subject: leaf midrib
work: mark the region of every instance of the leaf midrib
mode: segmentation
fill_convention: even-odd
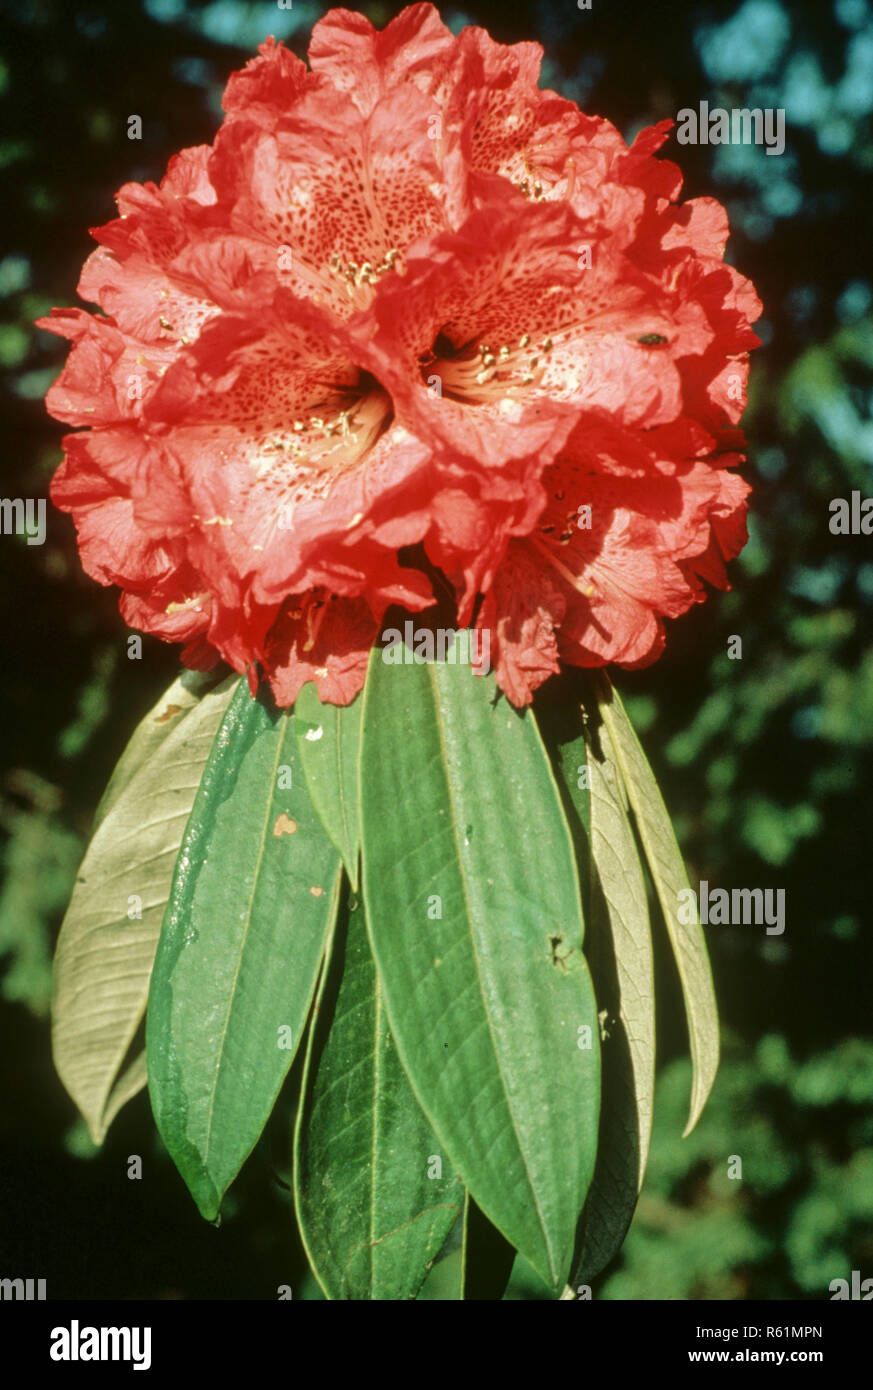
[[[237,959],[220,1038],[220,1045],[216,1055],[216,1065],[213,1071],[213,1083],[210,1088],[203,1153],[204,1164],[208,1158],[219,1081],[222,1071],[221,1061],[232,1014],[241,968],[252,920],[253,906],[258,890],[258,882],[268,837],[267,830],[273,806],[273,793],[277,771],[288,731],[288,719],[283,716],[283,729],[278,742],[269,785],[271,790],[265,800],[265,807],[260,840],[246,914],[246,919],[237,954]]]
[[[478,945],[473,925],[475,920],[468,893],[465,865],[458,836],[458,822],[451,782],[447,772],[447,734],[440,702],[435,667],[429,664],[428,673],[432,689],[436,728],[443,757],[441,767],[450,805],[450,817],[467,919],[470,925],[470,938],[482,1006],[508,1114],[518,1152],[521,1158],[525,1179],[530,1190],[549,1261],[550,1273],[554,1276],[554,1255],[544,1219],[538,1193],[533,1182],[513,1111],[484,990]]]

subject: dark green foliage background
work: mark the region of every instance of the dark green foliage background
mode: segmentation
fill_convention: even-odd
[[[689,1080],[679,990],[661,952],[659,1091],[650,1172],[627,1244],[594,1293],[611,1299],[826,1298],[831,1278],[873,1274],[873,1080],[868,903],[873,674],[873,541],[828,533],[829,500],[873,491],[873,354],[869,195],[873,150],[873,10],[867,0],[594,1],[591,13],[566,0],[509,5],[496,1],[441,9],[449,22],[479,21],[503,41],[538,38],[547,50],[545,81],[628,134],[689,104],[785,107],[788,149],[778,160],[753,147],[667,147],[686,173],[686,196],[713,193],[729,206],[732,261],[755,281],[766,307],[747,416],[753,496],[750,544],[732,571],[734,587],[672,626],[666,655],[650,670],[617,678],[676,819],[692,882],[786,889],[787,928],[781,938],[754,927],[713,927],[708,931],[727,1053],[713,1097],[695,1134],[680,1142]],[[115,597],[81,575],[70,520],[51,510],[44,547],[0,536],[0,607],[3,631],[0,940],[0,1274],[48,1277],[49,1296],[273,1298],[280,1283],[313,1297],[287,1210],[289,1108],[285,1100],[228,1201],[221,1233],[204,1224],[158,1142],[144,1094],[124,1111],[96,1157],[51,1067],[47,1013],[51,947],[101,790],[130,731],[175,672],[175,651],[148,638],[142,662],[130,661]],[[0,364],[4,368],[2,496],[45,496],[62,430],[48,420],[40,400],[63,359],[62,345],[30,324],[53,304],[72,304],[79,268],[92,246],[86,229],[113,216],[112,194],[125,180],[159,178],[174,150],[213,138],[223,81],[271,31],[301,50],[322,7],[298,0],[291,11],[236,0],[8,1],[0,7],[0,159],[6,236],[0,254]],[[144,1180],[127,1180],[127,1155],[143,1155]],[[127,140],[127,116],[142,115],[143,141]],[[743,661],[726,659],[728,635],[743,637]],[[359,6],[382,24],[400,5]],[[726,1177],[731,1154],[743,1158],[743,1182]]]

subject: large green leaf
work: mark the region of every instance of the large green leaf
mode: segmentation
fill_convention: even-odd
[[[363,905],[353,903],[334,943],[326,989],[322,988],[308,1048],[303,1102],[299,1109],[295,1138],[295,1195],[300,1231],[312,1266],[329,1298],[397,1301],[415,1298],[461,1211],[465,1192],[409,1087],[389,1031],[381,989],[368,942]]]
[[[555,1288],[567,1278],[577,1222],[594,1165],[599,1097],[599,1058],[595,1001],[582,949],[583,926],[572,844],[546,754],[531,713],[520,715],[497,697],[495,682],[454,664],[386,665],[373,653],[365,693],[362,741],[362,823],[363,885],[369,928],[394,1039],[414,1091],[476,1202],[498,1229]]]
[[[53,973],[52,1030],[55,1065],[62,1080],[86,1120],[95,1143],[100,1143],[119,1108],[146,1083],[142,1056],[137,1057],[120,1073],[145,1011],[151,972],[176,857],[214,735],[239,680],[234,676],[203,697],[162,739],[150,742],[148,725],[166,712],[168,692],[135,732],[133,743],[151,755],[142,764],[128,755],[123,781],[114,773],[115,791],[84,857],[58,940]]]
[[[588,952],[603,1024],[602,1055],[603,1072],[600,1135],[596,1167],[581,1224],[578,1263],[573,1283],[591,1281],[610,1261],[621,1246],[630,1224],[645,1172],[652,1122],[655,1066],[655,1009],[653,955],[646,887],[614,749],[605,725],[587,724],[587,761],[590,804],[591,880]]]
[[[216,1219],[225,1192],[259,1137],[299,1043],[338,895],[341,863],[312,806],[297,762],[292,716],[271,710],[242,684],[219,729],[183,841],[155,963],[146,1025],[150,1093],[159,1131],[205,1217]]]
[[[710,966],[704,936],[696,915],[692,923],[679,920],[679,893],[689,889],[688,878],[667,810],[653,774],[616,691],[603,675],[597,679],[598,707],[612,743],[618,767],[632,807],[677,964],[685,1002],[693,1070],[692,1093],[686,1135],[694,1128],[712,1087],[718,1065],[719,1053],[718,1019]]]
[[[311,799],[329,836],[341,855],[353,888],[357,888],[360,837],[359,826],[359,754],[362,701],[360,695],[348,706],[342,707],[321,703],[314,684],[307,682],[299,692],[294,711],[299,753]]]

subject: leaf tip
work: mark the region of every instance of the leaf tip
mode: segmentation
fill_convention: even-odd
[[[100,1120],[93,1120],[86,1115],[84,1117],[87,1125],[90,1137],[93,1143],[97,1148],[101,1147],[106,1135],[108,1128],[108,1124]]]
[[[719,1057],[717,1051],[710,1072],[706,1078],[698,1082],[693,1087],[688,1120],[682,1135],[683,1139],[687,1138],[694,1130],[704,1110],[712,1091],[717,1071]]]

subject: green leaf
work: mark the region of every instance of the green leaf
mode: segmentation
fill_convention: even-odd
[[[163,1138],[205,1218],[216,1219],[225,1192],[260,1135],[297,1048],[308,1011],[327,933],[335,915],[341,869],[339,859],[311,805],[297,761],[292,716],[270,710],[241,684],[216,737],[182,845],[154,967],[147,1021],[149,1085],[156,1120]]]
[[[320,702],[314,683],[306,683],[299,692],[294,711],[299,754],[311,800],[330,838],[340,853],[353,888],[357,888],[360,839],[359,822],[359,755],[362,702],[360,695],[350,706],[340,707]]]
[[[326,988],[322,987],[308,1047],[303,1102],[299,1108],[295,1137],[295,1198],[299,1225],[309,1261],[329,1299],[405,1301],[416,1297],[461,1211],[465,1192],[409,1087],[389,1031],[381,989],[368,942],[363,906],[353,902],[333,947]]]
[[[98,827],[141,767],[153,757],[159,747],[179,725],[183,718],[198,706],[204,694],[218,684],[219,677],[213,672],[204,673],[185,669],[175,680],[139,724],[116,765],[95,812],[94,831]],[[232,676],[224,683],[229,689],[236,684],[237,677]]]
[[[53,1053],[59,1076],[87,1122],[95,1143],[100,1144],[117,1109],[146,1083],[141,1056],[118,1076],[145,1012],[151,971],[178,850],[215,733],[239,681],[235,675],[207,694],[151,750],[151,756],[117,788],[87,850],[58,939],[53,974]],[[141,918],[127,916],[136,910],[136,898],[141,902]]]
[[[369,928],[391,1026],[405,1070],[424,1109],[475,1201],[493,1224],[555,1288],[567,1277],[579,1215],[594,1165],[599,1097],[599,1064],[596,1005],[582,949],[583,925],[571,838],[533,715],[521,715],[498,699],[494,681],[455,664],[387,665],[374,653],[365,690],[362,742],[362,820],[363,884]]]
[[[705,941],[696,913],[691,923],[679,921],[679,892],[690,891],[689,881],[667,810],[654,776],[616,691],[602,675],[597,682],[599,709],[613,746],[621,777],[626,789],[661,906],[677,965],[685,1003],[693,1071],[690,1111],[685,1136],[694,1128],[711,1089],[718,1066],[719,1052],[718,1019],[710,966]]]
[[[655,1064],[655,1010],[653,954],[646,887],[615,752],[606,726],[594,727],[593,718],[587,724],[587,754],[592,868],[588,952],[605,1034],[602,1043],[602,1102],[597,1162],[580,1229],[579,1255],[573,1283],[589,1282],[606,1267],[621,1246],[631,1222],[644,1177],[652,1125]]]

